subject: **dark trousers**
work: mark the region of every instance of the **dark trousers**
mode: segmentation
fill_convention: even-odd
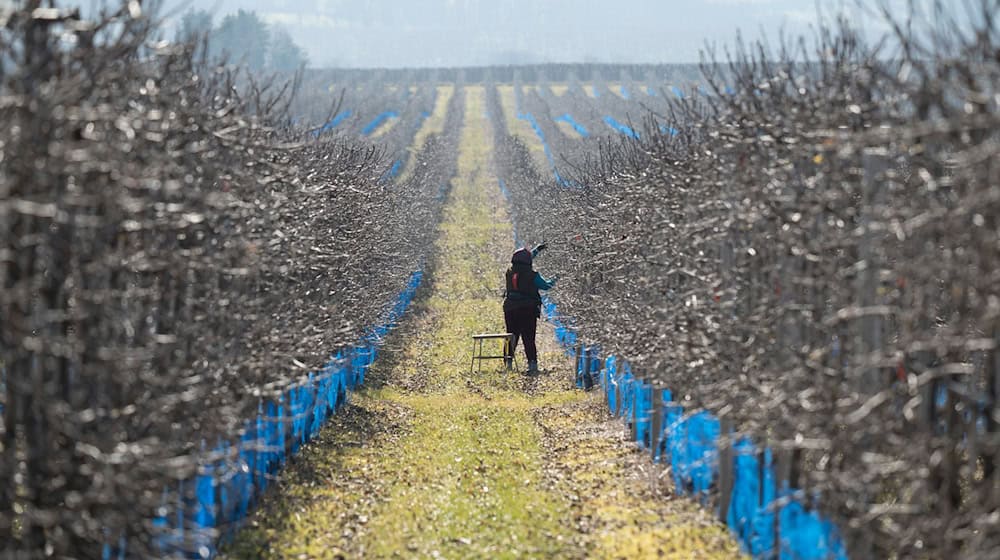
[[[523,340],[526,359],[530,362],[537,362],[536,334],[537,324],[537,312],[534,306],[529,307],[515,307],[504,311],[507,332],[514,334],[513,345],[509,352],[512,356],[516,350],[519,339]]]

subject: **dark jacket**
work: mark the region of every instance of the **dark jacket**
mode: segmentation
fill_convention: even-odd
[[[532,262],[544,246],[544,244],[530,251],[526,248],[521,248],[514,252],[512,259],[512,265],[506,274],[506,285],[504,305],[504,311],[515,310],[534,307],[537,316],[539,315],[542,302],[540,291],[548,290],[554,287],[555,280],[548,280],[532,269]]]
[[[531,265],[518,263],[511,266],[506,273],[506,285],[504,305],[504,310],[519,309],[530,307],[540,308],[541,303],[541,296],[536,281],[537,273],[532,269]]]

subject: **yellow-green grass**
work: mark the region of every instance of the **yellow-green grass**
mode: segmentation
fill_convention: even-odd
[[[571,360],[557,347],[551,325],[540,324],[541,377],[527,377],[492,366],[472,374],[469,369],[471,333],[503,331],[500,289],[513,238],[509,216],[492,170],[492,144],[482,86],[465,88],[466,101],[458,164],[435,246],[432,272],[413,309],[370,375],[371,384],[354,395],[350,404],[287,469],[281,484],[225,553],[228,557],[329,558],[345,557],[540,558],[731,558],[738,554],[724,530],[692,502],[661,495],[639,472],[650,472],[649,460],[621,440],[621,422],[607,419],[596,396],[573,389]]]
[[[467,88],[467,103],[456,177],[436,250],[441,257],[435,272],[435,287],[427,305],[436,327],[414,343],[432,349],[428,360],[433,373],[424,393],[414,393],[401,400],[414,411],[413,434],[403,445],[401,454],[408,476],[397,478],[384,509],[373,519],[365,548],[377,557],[403,550],[420,556],[477,557],[547,556],[574,554],[569,538],[559,538],[568,504],[541,484],[543,475],[540,436],[532,415],[533,401],[511,381],[512,377],[493,368],[475,378],[468,373],[470,333],[500,331],[502,312],[496,286],[503,273],[503,256],[510,250],[511,228],[490,168],[491,145],[482,87]],[[566,389],[561,399],[555,394],[547,397],[556,401],[577,397]]]
[[[622,91],[622,83],[609,83],[608,86],[612,93],[625,100],[625,96]]]
[[[377,139],[383,136],[399,123],[400,119],[399,117],[389,117],[382,122],[369,136],[372,139]]]
[[[572,528],[563,525],[570,503],[545,487],[540,433],[533,417],[533,407],[569,402],[583,398],[568,386],[533,400],[522,388],[518,377],[493,367],[473,376],[468,371],[470,333],[503,330],[497,278],[503,279],[504,257],[511,250],[512,229],[489,163],[492,150],[482,87],[467,88],[467,107],[456,176],[440,230],[432,289],[418,312],[417,325],[387,377],[400,381],[403,389],[362,390],[351,405],[353,417],[391,413],[407,420],[394,437],[351,433],[346,436],[324,433],[292,470],[280,496],[234,544],[231,556],[334,557],[339,554],[385,557],[394,555],[460,557],[581,556],[570,536]],[[344,446],[344,440],[369,439],[363,446]],[[315,473],[318,468],[324,476],[301,476],[302,471]]]
[[[647,454],[639,454],[630,446],[622,445],[623,425],[620,421],[609,421],[603,414],[601,401],[593,399],[583,404],[553,405],[536,411],[536,418],[546,435],[543,444],[549,461],[561,475],[557,484],[563,491],[577,497],[574,503],[574,516],[586,520],[588,556],[594,558],[693,558],[720,559],[739,558],[740,554],[728,531],[706,511],[691,501],[672,496],[668,477],[661,466],[652,464]]]
[[[520,140],[527,146],[535,161],[539,170],[547,170],[549,166],[542,143],[529,123],[525,120],[518,118],[514,86],[508,85],[499,85],[498,90],[506,124],[509,132]]]
[[[553,84],[549,87],[553,94],[560,97],[564,95],[568,92],[569,88],[568,84]]]
[[[556,121],[557,126],[563,135],[569,138],[576,139],[582,138],[580,134],[573,126],[568,123],[564,121]]]
[[[451,84],[437,86],[436,91],[435,104],[430,116],[425,120],[416,134],[412,144],[408,149],[411,155],[403,172],[400,176],[399,182],[403,183],[411,177],[416,164],[416,158],[412,156],[419,152],[424,146],[428,138],[433,134],[439,134],[443,133],[449,105],[456,88]],[[410,89],[415,91],[415,87]]]
[[[517,114],[515,91],[514,86],[507,84],[502,84],[497,86],[499,96],[503,112],[503,116],[509,132],[513,133],[520,124]]]

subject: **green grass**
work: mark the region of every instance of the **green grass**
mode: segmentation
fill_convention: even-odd
[[[436,247],[433,277],[391,345],[368,378],[375,382],[352,397],[352,401],[289,466],[282,482],[226,552],[229,557],[333,558],[342,557],[544,558],[619,557],[732,558],[738,553],[723,529],[694,504],[652,491],[649,482],[631,475],[651,466],[620,439],[621,423],[605,418],[595,397],[572,389],[571,360],[558,349],[550,326],[540,325],[541,363],[549,373],[534,379],[492,367],[470,374],[471,333],[502,331],[502,311],[499,290],[512,242],[511,224],[491,167],[491,147],[483,87],[469,87],[458,165]]]
[[[399,467],[384,507],[372,522],[365,549],[379,558],[402,550],[422,556],[505,558],[524,555],[543,556],[565,555],[570,542],[561,537],[561,521],[569,510],[559,495],[548,492],[542,483],[543,460],[539,434],[531,413],[534,404],[518,386],[504,383],[517,378],[492,370],[474,379],[468,374],[469,338],[472,333],[500,330],[502,311],[495,287],[497,277],[502,279],[503,261],[513,234],[488,172],[491,149],[481,88],[469,88],[458,168],[436,251],[442,257],[436,269],[435,288],[426,309],[434,319],[434,331],[422,333],[432,344],[413,343],[431,349],[430,363],[433,392],[408,394],[399,401],[414,411],[412,433],[400,450]]]
[[[427,140],[430,135],[443,133],[449,104],[455,92],[455,87],[451,85],[441,85],[436,88],[435,105],[430,117],[425,120],[415,136],[412,144],[408,149],[411,154],[415,154],[422,150]],[[407,160],[406,166],[396,182],[403,184],[410,179],[417,163],[416,158],[412,157]]]

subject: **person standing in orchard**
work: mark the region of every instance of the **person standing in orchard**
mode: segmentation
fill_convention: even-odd
[[[542,301],[540,292],[549,290],[554,287],[558,277],[549,281],[533,269],[533,260],[547,245],[543,243],[531,250],[525,247],[516,250],[511,257],[511,266],[506,273],[506,287],[503,307],[507,332],[514,335],[508,354],[512,356],[516,350],[519,339],[523,341],[529,374],[538,374],[537,350],[535,341],[538,319],[540,315]]]

